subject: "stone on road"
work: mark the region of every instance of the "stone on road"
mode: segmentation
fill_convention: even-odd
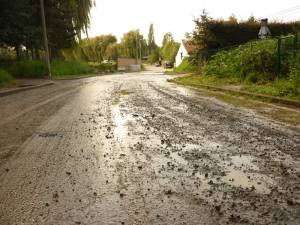
[[[166,82],[167,77],[157,72],[145,72],[138,74],[126,74],[106,76],[75,81],[59,82],[53,86],[1,98],[0,125],[0,225],[23,224],[58,224],[62,225],[77,224],[95,225],[136,224],[185,224],[189,225],[208,224],[300,224],[300,135],[299,128],[291,128],[258,116],[251,111],[229,105],[208,96],[200,95],[192,91]]]

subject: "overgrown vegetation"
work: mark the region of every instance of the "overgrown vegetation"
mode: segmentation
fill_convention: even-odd
[[[194,86],[204,84],[209,85],[237,87],[233,87],[241,90],[263,94],[300,100],[300,53],[295,57],[297,46],[296,39],[292,36],[281,38],[281,42],[276,38],[264,40],[257,40],[260,23],[254,17],[250,17],[247,21],[239,21],[233,16],[226,20],[210,18],[205,11],[195,22],[196,26],[193,32],[189,37],[189,41],[193,42],[197,47],[197,51],[192,57],[194,64],[201,64],[201,77],[192,76],[177,79],[176,81],[183,84]],[[300,29],[300,22],[294,22],[286,23],[280,22],[272,22],[268,24],[273,37],[291,34]],[[280,43],[280,54],[278,54],[278,43]],[[182,67],[185,67],[186,63],[184,61]],[[300,40],[298,40],[298,48],[300,44]]]
[[[19,61],[7,62],[1,65],[14,77],[19,78],[41,78],[45,77],[47,73],[47,69],[45,63],[42,61],[28,60],[23,61]],[[53,76],[63,76],[70,75],[89,74],[93,74],[97,73],[97,69],[85,63],[61,61],[56,60],[51,63],[51,71]]]
[[[166,33],[164,36],[160,53],[162,58],[164,61],[168,61],[172,63],[176,62],[175,61],[176,56],[180,47],[180,43],[176,42],[174,39],[172,34],[170,33]]]
[[[260,21],[252,16],[248,20],[244,21],[238,21],[234,15],[230,16],[227,20],[221,19],[214,19],[209,17],[208,13],[204,11],[202,15],[198,18],[194,20],[195,24],[194,32],[193,30],[191,39],[198,47],[198,54],[206,50],[212,50],[224,48],[230,46],[234,46],[246,43],[250,41],[258,38],[258,34],[260,27]],[[284,35],[295,32],[295,29],[300,29],[300,22],[291,22],[287,23],[281,22],[273,22],[275,21],[269,23],[269,27],[271,31],[273,37]]]
[[[189,58],[184,58],[182,62],[178,67],[174,68],[174,72],[177,73],[195,73],[196,71],[196,67],[193,63]]]
[[[278,72],[278,58],[277,39],[271,39],[269,40],[250,42],[234,49],[217,53],[203,68],[203,76],[226,80],[230,79],[242,84],[245,86],[241,89],[249,91],[276,96],[285,97],[283,96],[292,97],[299,96],[300,92],[299,86],[300,86],[300,59],[299,55],[295,58],[291,55],[284,58],[281,63],[282,69],[280,75]]]
[[[0,87],[7,83],[12,81],[13,79],[11,75],[6,71],[0,68]]]
[[[41,22],[40,7],[40,2],[31,0],[22,0],[8,1],[0,0],[0,46],[11,47],[15,50],[19,59],[31,55],[35,59],[39,59],[39,50],[43,49]],[[94,4],[94,0],[57,0],[55,1],[45,1],[45,12],[47,20],[47,25],[49,41],[49,45],[51,50],[51,57],[54,58],[58,56],[60,48],[67,48],[75,44],[76,38],[80,38],[82,32],[86,32],[90,22],[90,10]],[[25,51],[25,55],[21,55]],[[24,49],[23,46],[27,47]]]

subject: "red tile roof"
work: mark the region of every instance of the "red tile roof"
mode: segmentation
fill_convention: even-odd
[[[195,44],[192,43],[187,41],[183,41],[183,44],[188,53],[188,54],[192,54],[195,53],[198,48]]]

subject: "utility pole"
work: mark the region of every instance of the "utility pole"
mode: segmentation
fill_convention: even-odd
[[[141,45],[142,40],[140,38],[139,42],[140,52],[140,59],[142,63],[142,43]]]
[[[139,55],[138,50],[138,31],[136,31],[136,65],[138,65],[138,53]]]
[[[51,79],[51,71],[50,58],[48,42],[47,33],[46,22],[45,15],[44,0],[40,0],[41,13],[42,21],[43,34],[44,44],[45,56],[46,60],[47,70],[48,74],[47,74],[50,79]]]

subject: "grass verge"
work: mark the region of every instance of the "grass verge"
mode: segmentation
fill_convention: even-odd
[[[14,83],[13,78],[8,72],[2,69],[0,69],[0,87],[6,87],[6,86]]]
[[[183,85],[195,87],[202,87],[202,85],[207,85],[236,90],[248,92],[256,94],[261,94],[273,97],[278,97],[283,98],[289,100],[300,101],[300,90],[297,92],[294,91],[293,82],[286,80],[275,80],[274,82],[270,82],[265,84],[254,84],[242,83],[236,78],[218,78],[214,76],[208,76],[190,75],[174,79],[173,82]]]
[[[218,91],[213,91],[205,89],[199,84],[206,85],[212,85],[216,86],[221,81],[215,80],[209,80],[205,78],[201,78],[200,76],[185,76],[187,77],[182,77],[172,80],[172,82],[179,84],[196,88],[198,92],[202,95],[212,97],[216,99],[236,107],[240,107],[253,110],[257,114],[265,117],[270,118],[275,121],[293,126],[300,127],[300,111],[295,109],[291,109],[266,103],[253,99],[246,97],[225,93]],[[227,80],[227,84],[237,84],[230,80]],[[220,85],[226,86],[223,81]]]
[[[13,77],[20,78],[44,78],[47,73],[47,69],[45,64],[43,61],[27,60],[22,61],[17,61],[2,63],[1,64]],[[56,60],[51,63],[51,72],[54,77],[68,76],[77,75],[82,75],[95,74],[99,71],[96,68],[85,63],[78,62],[74,62],[62,61]]]

